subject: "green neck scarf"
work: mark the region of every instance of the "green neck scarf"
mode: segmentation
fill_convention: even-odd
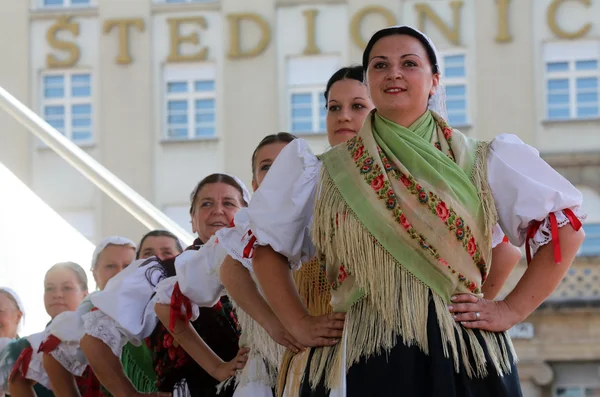
[[[477,186],[473,179],[475,167],[476,154],[479,142],[468,139],[459,132],[451,128],[438,116],[428,110],[407,129],[373,112],[358,136],[324,154],[322,158],[328,175],[349,208],[340,211],[350,210],[361,224],[397,263],[449,302],[450,296],[455,293],[481,294],[481,286],[488,272],[488,259],[491,254],[491,231]],[[371,289],[367,280],[342,293],[347,295],[339,300],[350,305]],[[335,290],[339,288],[347,275],[362,271],[349,259],[342,261],[343,275],[332,280]],[[347,240],[346,244],[355,245],[359,242]],[[339,218],[341,214],[328,214]]]

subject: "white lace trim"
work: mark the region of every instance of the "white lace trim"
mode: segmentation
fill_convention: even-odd
[[[552,241],[552,230],[551,223],[549,215],[542,223],[534,236],[530,241],[530,245],[532,252],[533,257],[539,249]],[[570,223],[570,221],[564,213],[563,211],[558,211],[553,213],[555,214],[558,226],[560,228]],[[579,210],[573,210],[575,216],[581,221],[585,220],[586,215]]]
[[[88,364],[82,351],[81,351],[79,343],[71,342],[63,342],[58,345],[56,349],[49,353],[57,361],[66,369],[75,376],[81,376],[84,372]]]
[[[121,357],[123,346],[129,342],[129,338],[120,331],[117,323],[111,318],[100,310],[88,312],[82,317],[84,325],[85,333],[99,339],[109,346],[116,357]]]
[[[43,354],[41,353],[37,353],[34,351],[31,359],[27,373],[23,375],[24,378],[32,380],[40,384],[51,391],[51,386],[48,375],[46,373],[43,367],[43,360],[42,362]]]

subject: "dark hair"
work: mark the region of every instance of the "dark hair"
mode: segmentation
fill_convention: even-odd
[[[262,139],[253,152],[251,160],[252,172],[253,180],[255,177],[256,157],[257,153],[261,148],[270,144],[277,143],[288,143],[298,138],[294,135],[286,132],[280,132],[276,134],[272,134],[268,135]]]
[[[193,214],[195,203],[197,196],[200,191],[205,185],[217,183],[224,183],[231,186],[235,188],[239,191],[241,200],[246,207],[249,204],[245,202],[243,189],[234,178],[229,175],[218,173],[213,174],[209,175],[200,181],[196,186],[192,192],[190,196],[190,200],[191,204],[190,209],[190,214]]]
[[[66,269],[72,271],[75,275],[79,284],[83,291],[88,291],[88,279],[86,274],[83,268],[79,265],[73,262],[61,262],[52,266],[46,273],[45,278],[52,270],[57,270]]]
[[[329,96],[329,92],[333,84],[341,80],[347,79],[351,79],[356,80],[362,83],[364,82],[364,68],[360,65],[351,65],[353,66],[344,67],[335,72],[330,78],[327,83],[326,88],[324,95],[326,106],[325,104],[326,109]]]
[[[362,64],[365,72],[367,69],[370,53],[373,47],[377,41],[384,37],[392,35],[407,35],[419,40],[425,49],[431,65],[433,74],[439,73],[439,69],[438,60],[434,49],[428,40],[427,37],[418,31],[408,26],[396,26],[394,27],[384,28],[375,33],[369,41],[363,53]]]
[[[175,241],[176,247],[179,253],[183,252],[183,248],[178,238],[172,233],[166,230],[153,230],[144,235],[141,240],[136,253],[136,259],[139,259],[144,241],[149,237],[167,237],[171,238]]]

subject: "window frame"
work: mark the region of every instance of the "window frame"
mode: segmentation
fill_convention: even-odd
[[[470,126],[472,121],[470,109],[471,109],[471,103],[469,95],[470,91],[469,86],[469,69],[468,54],[465,49],[456,49],[440,52],[438,61],[441,77],[440,81],[447,93],[447,88],[451,86],[465,86],[465,92],[464,96],[465,104],[465,110],[464,108],[465,119],[464,123],[453,124],[450,120],[450,112],[446,108],[449,124],[453,127],[461,127]],[[464,77],[447,77],[445,73],[446,65],[446,57],[450,57],[453,56],[464,56],[464,63],[463,67],[465,72]],[[447,96],[444,101],[447,102]]]
[[[91,70],[87,69],[59,69],[53,70],[52,69],[42,71],[39,78],[39,99],[39,114],[42,119],[46,120],[45,109],[46,106],[64,106],[64,131],[61,133],[72,142],[79,145],[84,144],[90,144],[94,142],[95,132],[94,91],[94,76]],[[73,139],[73,118],[72,105],[90,105],[90,136],[86,139]],[[46,86],[44,82],[45,77],[61,75],[64,79],[64,96],[61,98],[45,98],[45,91]],[[72,75],[88,75],[90,80],[90,95],[85,97],[74,97],[72,94]]]
[[[163,91],[163,99],[162,103],[163,115],[162,119],[163,129],[162,138],[167,141],[182,141],[212,139],[218,138],[219,134],[219,126],[218,117],[219,111],[217,97],[218,84],[214,66],[213,64],[208,68],[193,68],[173,66],[167,66],[164,74],[162,87]],[[214,134],[210,136],[196,136],[196,129],[197,127],[195,101],[203,99],[209,99],[213,100],[214,106]],[[182,100],[187,101],[187,135],[183,137],[169,135],[169,111],[168,107],[169,101]],[[183,82],[187,83],[188,91],[181,93],[168,93],[168,87],[169,83],[180,83]],[[213,91],[195,91],[195,86],[196,82],[205,82],[210,81],[214,86]]]
[[[326,110],[321,121],[321,111],[322,104],[321,99],[324,99],[325,85],[298,85],[296,86],[289,86],[287,95],[288,101],[288,132],[295,134],[321,134],[326,133]],[[294,121],[293,112],[292,98],[294,94],[310,94],[311,96],[312,120],[311,121],[312,127],[310,131],[294,131],[293,126]],[[323,120],[324,129],[321,131],[321,122]]]
[[[83,9],[97,6],[96,0],[87,0],[90,2],[87,4],[73,4],[73,0],[62,0],[62,5],[45,5],[44,2],[46,0],[36,0],[36,9],[45,10],[71,9]]]
[[[600,385],[596,384],[597,385],[589,384],[555,384],[552,388],[552,396],[555,397],[560,397],[557,393],[557,389],[560,388],[579,388],[582,397],[585,397],[585,392],[587,388],[596,388],[600,389]]]
[[[170,5],[192,4],[195,4],[217,3],[220,0],[178,0],[173,2],[166,0],[153,0],[153,4]]]
[[[567,57],[563,60],[544,60],[544,90],[545,118],[550,121],[559,121],[582,120],[596,119],[600,118],[600,59],[595,58],[591,55],[587,58],[579,56],[571,56]],[[565,118],[556,118],[550,117],[549,88],[549,80],[567,80],[569,85],[568,91],[569,99],[569,116]],[[596,96],[597,94],[596,106],[598,110],[597,114],[592,116],[578,116],[578,105],[577,96],[578,92],[577,85],[577,80],[581,78],[591,78],[589,77],[597,78]],[[595,61],[597,65],[595,70],[577,70],[577,63],[582,61]],[[568,67],[568,71],[548,72],[548,65],[555,63],[567,63]]]

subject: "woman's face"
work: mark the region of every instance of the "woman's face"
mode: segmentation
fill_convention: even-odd
[[[255,159],[255,167],[254,174],[255,176],[252,182],[253,190],[256,191],[264,179],[271,166],[279,154],[288,143],[289,142],[273,142],[262,147],[256,152]]]
[[[109,280],[129,265],[135,258],[135,250],[133,247],[126,245],[114,245],[110,244],[102,250],[97,260],[93,271],[93,275],[97,285],[100,290],[103,290]]]
[[[75,311],[87,294],[87,291],[83,289],[77,277],[73,271],[67,268],[55,268],[47,273],[44,283],[45,287],[44,298],[44,302],[47,313],[53,318],[65,311]]]
[[[365,85],[358,81],[353,79],[342,79],[332,84],[328,93],[327,112],[326,120],[328,141],[331,146],[335,146],[357,135],[363,124],[366,117],[373,108],[373,104],[369,97],[367,89]]]
[[[239,209],[243,206],[242,198],[239,190],[228,184],[219,182],[204,185],[197,194],[192,213],[192,224],[193,230],[203,242],[207,242],[217,231],[224,227],[228,227]]]
[[[164,260],[179,255],[181,252],[178,247],[176,241],[172,237],[166,236],[150,236],[145,238],[140,249],[140,254],[139,259],[146,259],[155,256],[162,260]]]
[[[418,39],[407,35],[394,34],[382,38],[375,43],[369,55],[369,61],[367,69],[367,83],[370,96],[376,108],[384,117],[394,120],[399,113],[405,115],[405,119],[414,121],[426,111],[429,97],[435,93],[439,80],[439,74],[432,74],[432,68],[426,50]]]
[[[16,338],[18,326],[22,316],[22,312],[19,310],[17,305],[11,296],[4,292],[0,292],[0,337],[10,338],[12,339]]]

